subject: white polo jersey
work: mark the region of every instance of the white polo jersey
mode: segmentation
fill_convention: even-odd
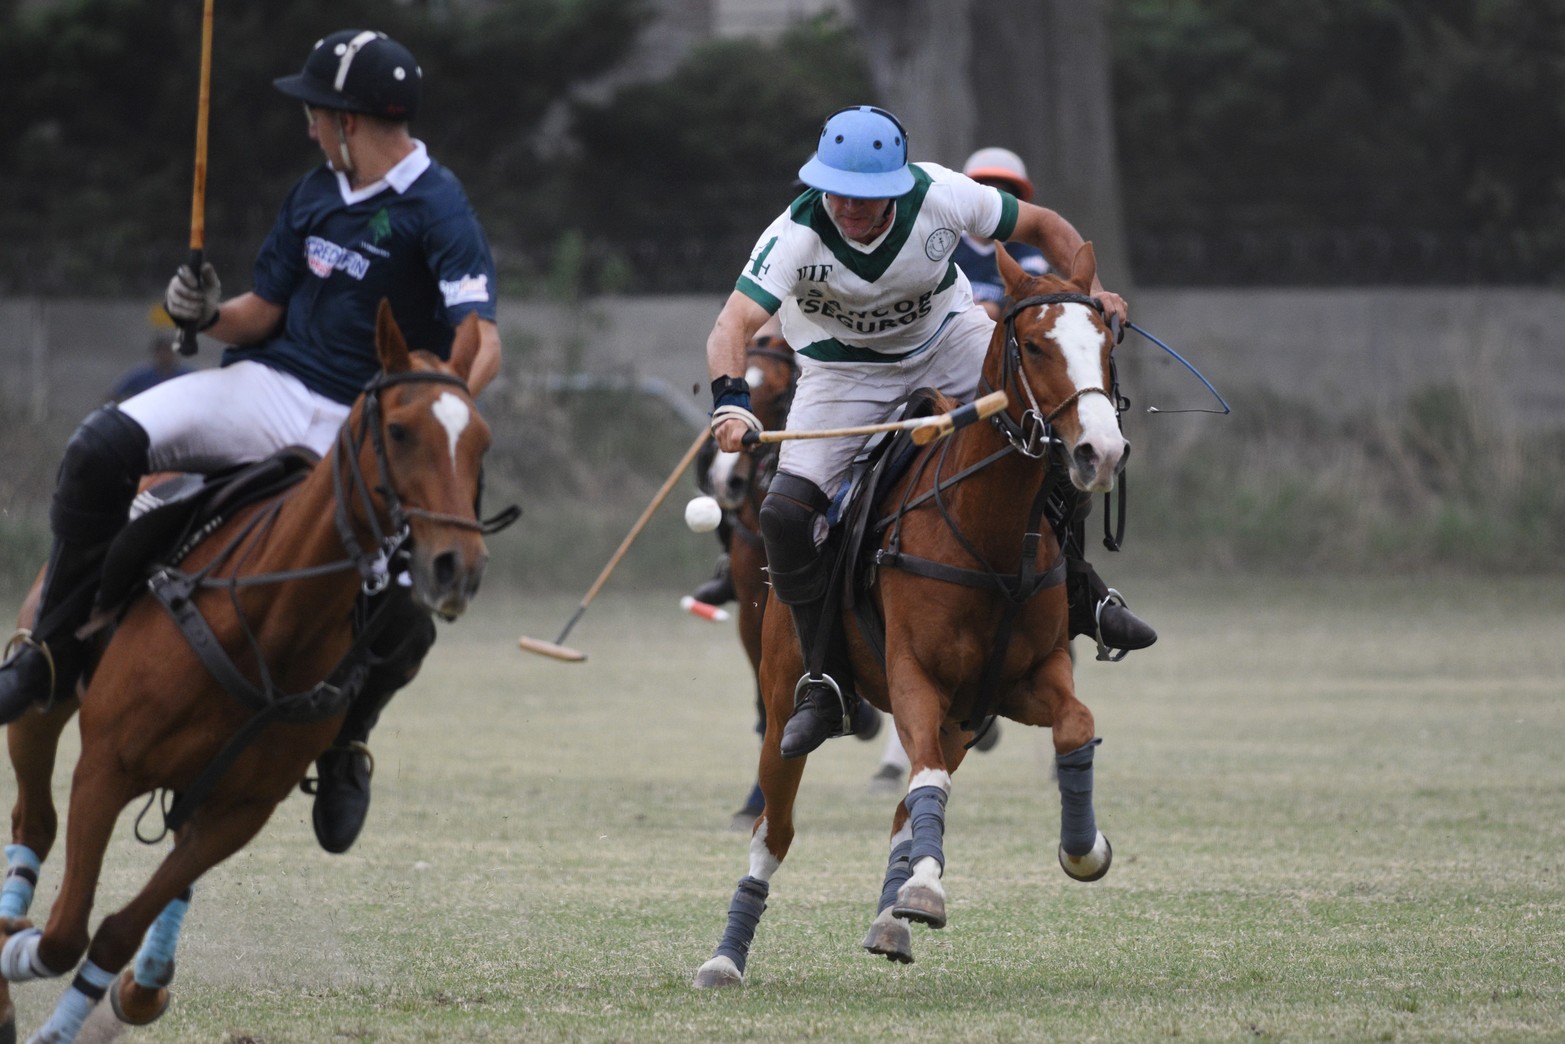
[[[970,282],[951,258],[963,232],[1004,240],[1013,232],[1019,211],[1015,197],[934,163],[911,164],[915,187],[895,201],[896,211],[890,228],[869,245],[845,239],[831,218],[819,190],[804,192],[762,234],[735,287],[771,314],[780,314],[783,338],[801,355],[822,362],[882,362],[907,358],[932,344],[953,316],[972,306]]]

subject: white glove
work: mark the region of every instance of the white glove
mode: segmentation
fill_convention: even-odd
[[[170,317],[180,324],[194,324],[198,330],[204,330],[217,321],[221,289],[219,280],[212,264],[206,262],[202,267],[199,286],[189,265],[181,265],[167,287],[164,305]]]

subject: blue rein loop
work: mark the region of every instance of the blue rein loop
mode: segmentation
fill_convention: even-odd
[[[1148,408],[1148,413],[1173,413],[1200,412],[1224,415],[1231,413],[1231,408],[1210,382],[1188,361],[1177,352],[1155,336],[1133,323],[1127,321],[1126,326],[1155,344],[1181,364],[1201,382],[1222,407],[1221,411],[1209,409],[1163,410],[1153,406]]]

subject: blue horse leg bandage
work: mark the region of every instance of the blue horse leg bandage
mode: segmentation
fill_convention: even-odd
[[[947,793],[943,788],[935,786],[923,786],[910,791],[904,801],[910,815],[909,820],[913,834],[909,865],[916,867],[924,857],[934,858],[944,870],[943,835]]]
[[[1061,796],[1061,845],[1065,852],[1074,857],[1080,857],[1091,851],[1096,841],[1097,830],[1092,802],[1093,782],[1092,766],[1095,748],[1102,740],[1095,738],[1076,750],[1056,757],[1057,778]]]
[[[5,854],[8,866],[3,887],[0,887],[0,918],[20,919],[26,916],[34,895],[41,863],[36,853],[26,845],[12,844],[5,847]]]
[[[877,909],[877,914],[884,911],[895,902],[899,890],[911,875],[911,854],[913,846],[912,838],[900,842],[891,850],[882,892]]]
[[[760,918],[766,907],[765,901],[770,889],[767,882],[751,876],[746,876],[740,880],[729,908],[727,927],[714,955],[728,957],[742,974],[746,966],[747,954]]]
[[[183,894],[168,904],[148,929],[134,962],[134,977],[137,984],[145,988],[155,989],[167,986],[172,981],[174,969],[174,955],[184,916],[188,910],[192,892],[187,888]]]

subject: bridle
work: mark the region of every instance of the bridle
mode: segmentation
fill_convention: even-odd
[[[409,370],[396,373],[380,373],[365,386],[357,431],[345,423],[334,446],[333,484],[335,505],[334,520],[342,541],[364,581],[365,592],[372,595],[384,589],[391,575],[383,564],[409,538],[411,518],[490,535],[512,524],[520,515],[520,508],[514,505],[485,521],[404,504],[392,481],[390,464],[385,442],[380,393],[391,386],[414,383],[441,383],[460,388],[465,395],[469,390],[466,381],[457,375],[436,371]],[[381,495],[389,525],[383,530],[370,489],[359,463],[366,434],[370,440],[375,455],[379,481],[374,490]],[[374,553],[363,547],[355,534],[350,509],[350,500],[344,488],[344,474],[351,480],[352,491],[365,507],[364,515],[371,533]]]
[[[1097,394],[1108,398],[1118,414],[1122,407],[1117,390],[1095,386],[1076,390],[1053,409],[1046,412],[1040,404],[1022,368],[1020,344],[1016,331],[1016,317],[1027,308],[1076,303],[1088,306],[1101,316],[1105,313],[1101,302],[1093,297],[1071,291],[1026,297],[1013,303],[1003,317],[1005,343],[1002,352],[1002,368],[1001,387],[1009,392],[1013,384],[1019,388],[1028,405],[1018,422],[1003,411],[991,420],[995,427],[1017,451],[1030,458],[1037,459],[1047,452],[1053,441],[1052,423],[1086,396]],[[1111,363],[1111,380],[1114,373]]]

